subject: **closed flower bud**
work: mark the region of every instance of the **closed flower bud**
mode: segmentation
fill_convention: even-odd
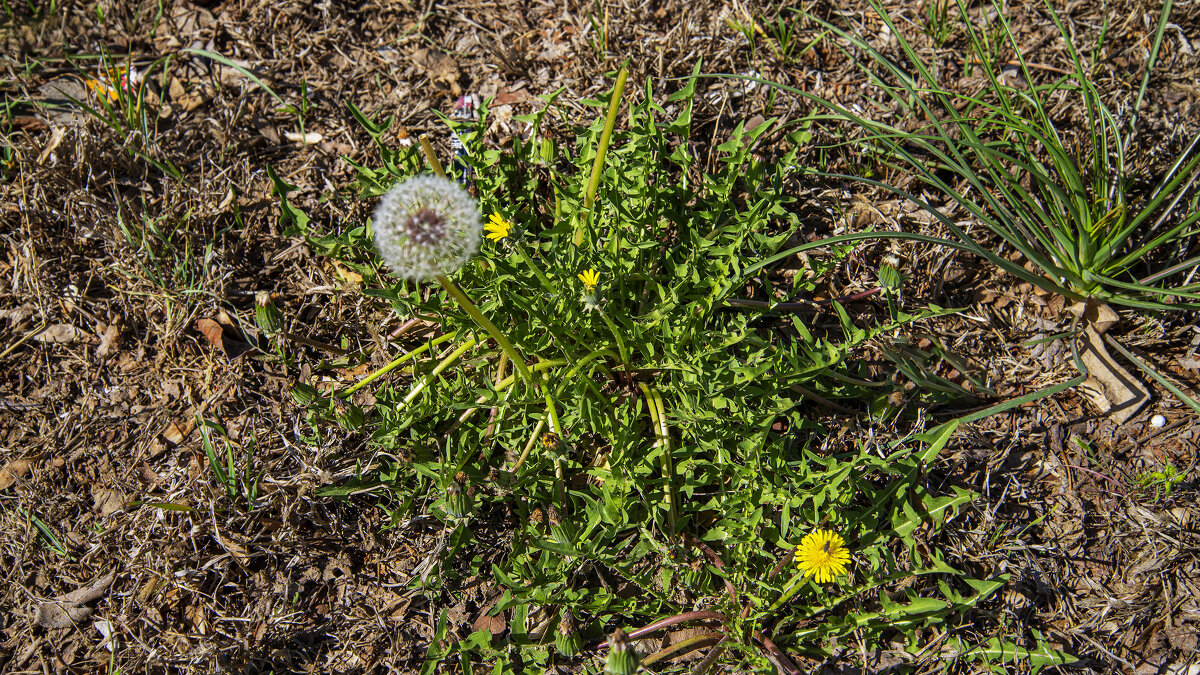
[[[574,657],[582,651],[582,639],[578,632],[573,615],[570,609],[566,607],[563,611],[555,636],[556,650],[565,657]]]
[[[548,509],[547,519],[552,539],[558,543],[566,545],[573,545],[575,540],[575,529],[572,522],[568,520],[564,520],[560,511],[552,505]]]
[[[453,480],[446,490],[446,497],[444,510],[450,517],[458,519],[467,517],[471,510],[473,499],[467,492],[458,480]]]
[[[255,320],[259,330],[269,336],[279,333],[282,328],[282,314],[271,298],[270,293],[266,292],[258,292],[255,296]]]
[[[604,672],[610,675],[633,675],[637,671],[640,660],[636,650],[630,641],[626,633],[618,627],[612,634],[609,641],[610,650],[605,670]]]
[[[313,403],[319,396],[317,389],[308,384],[298,383],[290,387],[290,394],[297,405],[302,406],[307,406]]]

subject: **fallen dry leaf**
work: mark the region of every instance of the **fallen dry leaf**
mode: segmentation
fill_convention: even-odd
[[[1149,401],[1149,392],[1143,384],[1114,360],[1105,348],[1103,335],[1119,320],[1119,315],[1107,305],[1091,301],[1073,305],[1067,310],[1082,318],[1086,326],[1080,340],[1080,356],[1089,377],[1080,387],[1080,392],[1098,412],[1109,414],[1117,424],[1123,424]]]
[[[94,486],[92,489],[93,509],[98,510],[103,517],[109,515],[123,508],[127,501],[127,496],[119,490]]]
[[[184,612],[187,622],[194,631],[202,635],[207,634],[207,616],[203,605],[197,604],[186,607]]]
[[[426,74],[435,85],[449,88],[454,96],[461,96],[461,87],[459,83],[460,73],[456,61],[452,56],[424,47],[413,54],[413,61],[426,72]]]
[[[503,615],[491,616],[485,613],[481,613],[471,625],[473,631],[486,630],[494,636],[503,634],[507,629],[508,624]]]
[[[212,344],[228,355],[232,360],[252,350],[251,346],[243,341],[227,335],[221,323],[209,318],[203,318],[196,321],[196,327],[206,338]]]
[[[520,102],[530,98],[528,92],[523,88],[514,91],[502,90],[497,93],[491,104],[492,107]]]
[[[507,612],[503,611],[497,612],[494,616],[490,615],[501,597],[500,594],[492,597],[486,605],[479,610],[478,615],[472,623],[472,631],[486,630],[494,636],[500,635],[508,629],[508,622],[506,619]]]
[[[45,165],[52,156],[54,152],[65,136],[66,127],[55,127],[52,132],[51,137],[44,147],[37,160],[39,165]]]
[[[212,319],[202,318],[197,321],[196,326],[199,331],[208,339],[211,344],[223,350],[224,348],[224,331],[221,325]]]
[[[303,134],[295,132],[285,132],[284,137],[289,141],[301,145],[312,145],[320,142],[324,139],[323,135],[317,132],[307,132]]]
[[[115,579],[115,572],[111,572],[106,576],[95,580],[89,586],[81,588],[50,600],[40,603],[35,613],[34,620],[37,625],[49,629],[72,627],[90,616],[93,609],[84,605],[103,596]]]
[[[334,260],[333,263],[334,270],[340,279],[352,285],[356,286],[361,284],[363,279],[362,275]]]
[[[1090,376],[1079,390],[1098,411],[1109,414],[1117,424],[1122,424],[1135,414],[1149,399],[1149,393],[1143,384],[1112,359],[1104,346],[1102,334],[1089,325],[1081,338],[1080,357]]]
[[[174,445],[179,445],[190,431],[190,427],[185,427],[187,431],[179,426],[172,419],[161,433],[162,436],[165,440]]]
[[[0,318],[8,321],[10,329],[16,327],[27,320],[35,312],[35,308],[31,305],[25,304],[12,309],[0,311]]]
[[[114,350],[119,347],[120,341],[120,326],[116,322],[107,326],[102,335],[100,343],[96,350],[95,354],[98,359],[105,359]]]
[[[4,490],[13,485],[16,481],[27,473],[33,465],[34,458],[22,458],[10,461],[0,470],[0,491]]]
[[[55,344],[68,343],[78,341],[87,337],[87,333],[69,324],[55,324],[48,327],[43,331],[34,336],[34,340],[38,342]]]

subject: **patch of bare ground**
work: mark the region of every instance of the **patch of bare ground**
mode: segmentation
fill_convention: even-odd
[[[345,105],[395,120],[383,142],[427,132],[444,146],[444,128],[435,116],[466,91],[495,99],[487,142],[499,148],[522,128],[511,117],[537,109],[537,96],[558,91],[575,115],[595,114],[575,103],[611,86],[603,75],[628,58],[632,81],[670,92],[701,58],[705,71],[757,75],[849,104],[864,103],[865,79],[829,41],[789,54],[761,31],[752,50],[730,23],[764,15],[741,3],[642,3],[199,2],[64,4],[40,17],[18,8],[2,29],[6,140],[17,153],[0,180],[0,279],[0,670],[7,672],[96,672],[114,661],[125,672],[415,672],[444,610],[458,638],[481,626],[495,587],[442,569],[443,587],[425,585],[447,535],[432,518],[389,523],[371,493],[319,498],[316,489],[345,484],[373,454],[366,437],[329,429],[312,438],[287,390],[338,350],[371,352],[388,313],[363,297],[354,273],[312,253],[281,224],[266,167],[299,188],[290,198],[323,230],[360,224],[372,206],[353,199],[351,162],[377,163],[374,148]],[[1197,660],[1196,418],[1169,395],[1118,429],[1068,392],[971,425],[930,473],[930,483],[970,486],[983,496],[936,544],[950,552],[950,562],[980,577],[1010,574],[1006,591],[974,617],[979,638],[1044,634],[1095,672],[1176,672]],[[907,298],[967,308],[965,314],[909,329],[905,337],[923,349],[936,342],[959,359],[936,362],[939,375],[963,383],[967,369],[1001,397],[1019,396],[1071,377],[1068,349],[1061,341],[1022,346],[1065,330],[1061,303],[1001,277],[964,255],[904,246],[871,246],[823,281],[832,297],[859,291],[883,254],[897,254],[910,266]],[[1180,2],[1142,118],[1146,129],[1132,153],[1150,185],[1196,132],[1198,5]],[[1110,24],[1097,75],[1116,101],[1131,103],[1158,5],[1078,3],[1064,17],[1084,45]],[[756,115],[799,121],[809,106],[745,81],[705,80],[693,142],[703,151]],[[116,131],[66,102],[64,92],[95,103],[83,80],[98,75],[96,56],[104,50],[147,77],[148,133]],[[1130,314],[1119,338],[1185,387],[1196,387],[1195,316],[1149,317]],[[847,185],[819,192],[814,194],[810,239],[849,218],[941,235],[936,225],[882,194]],[[1070,66],[1047,13],[1033,6],[1017,10],[1018,37],[1046,77]],[[921,32],[923,4],[896,4],[912,39],[968,92],[974,86],[960,34],[937,48]],[[273,293],[296,337],[279,352],[253,326],[253,298],[260,291]],[[863,3],[809,6],[825,19],[854,22],[888,43]],[[1167,498],[1138,487],[1138,475],[1171,463],[1187,476]],[[237,458],[230,489],[216,481],[202,439],[205,428],[214,449]],[[239,72],[186,49],[221,53],[263,80],[292,112]],[[506,513],[488,517],[491,555],[503,555]],[[799,21],[796,44],[807,46],[821,33],[817,25]],[[1145,423],[1159,411],[1169,420],[1160,430]],[[942,666],[933,647],[922,669]]]

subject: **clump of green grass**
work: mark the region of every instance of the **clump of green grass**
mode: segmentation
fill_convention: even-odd
[[[871,328],[855,327],[837,302],[830,306],[844,330],[840,337],[820,336],[795,315],[771,312],[776,290],[765,277],[750,281],[771,301],[743,304],[748,269],[775,256],[799,223],[792,210],[795,148],[774,162],[757,158],[749,148],[778,128],[774,119],[750,130],[739,124],[719,147],[715,172],[700,171],[690,145],[695,78],[660,103],[649,85],[618,126],[624,74],[605,99],[582,101],[599,112],[591,125],[579,125],[551,94],[540,111],[521,118],[532,132],[503,150],[485,149],[467,127],[456,129],[469,149],[481,211],[490,222],[480,255],[436,286],[388,277],[372,250],[373,223],[322,232],[286,199],[291,187],[273,174],[285,219],[321,253],[337,257],[364,275],[368,295],[389,304],[402,319],[436,323],[436,334],[360,381],[320,391],[304,382],[295,389],[318,430],[322,419],[368,434],[375,453],[351,485],[326,487],[326,496],[377,490],[394,523],[424,512],[442,519],[446,535],[438,566],[412,583],[433,593],[471,575],[489,579],[504,590],[492,613],[508,612],[508,633],[501,639],[484,630],[453,641],[444,611],[426,655],[424,673],[494,662],[497,673],[572,661],[595,673],[610,656],[598,643],[615,627],[636,637],[686,623],[706,626],[702,637],[665,652],[631,654],[619,636],[608,667],[612,673],[657,663],[697,649],[741,672],[799,672],[794,655],[823,659],[832,639],[873,642],[904,635],[915,659],[941,659],[942,652],[922,655],[921,631],[984,605],[1006,579],[975,580],[952,568],[927,542],[975,494],[957,487],[940,494],[926,486],[925,473],[955,427],[881,448],[869,442],[820,452],[821,428],[801,414],[804,401],[865,397],[846,355],[867,339],[945,310],[893,311]],[[418,149],[392,149],[383,142],[390,121],[378,122],[351,108],[379,146],[382,167],[358,166],[360,196],[373,199],[423,168]],[[791,563],[795,546],[817,529],[839,533],[851,555],[848,573],[820,583]],[[1039,655],[1001,640],[998,653],[1040,664],[1070,661],[1038,639]],[[517,514],[503,552],[480,543],[505,511]],[[954,659],[984,659],[997,651],[962,631]],[[554,137],[544,132],[547,116],[556,116],[575,138]],[[353,396],[369,386],[373,404],[359,408]]]
[[[1200,136],[1193,140],[1148,193],[1137,190],[1129,154],[1137,127],[1137,114],[1154,67],[1173,3],[1164,5],[1140,88],[1127,116],[1114,111],[1096,86],[1090,65],[1082,58],[1056,12],[1047,3],[1047,10],[1063,37],[1074,69],[1044,85],[1031,71],[1002,6],[993,3],[994,20],[984,11],[982,26],[965,20],[958,23],[987,83],[982,94],[970,96],[948,90],[878,3],[871,3],[903,52],[903,63],[882,53],[860,35],[812,17],[832,33],[873,85],[886,94],[899,111],[919,121],[922,127],[912,133],[787,85],[769,84],[807,99],[830,112],[829,119],[852,123],[863,132],[854,146],[894,172],[911,176],[947,199],[1022,255],[1015,261],[981,243],[932,204],[909,192],[865,176],[837,175],[884,189],[919,205],[955,235],[953,240],[908,233],[864,233],[828,240],[825,244],[875,237],[901,237],[963,249],[984,258],[1015,277],[1075,301],[1092,301],[1155,310],[1200,308],[1200,284],[1190,278],[1200,262],[1193,249],[1200,230],[1200,194],[1193,189],[1200,174]],[[1063,100],[1074,100],[1085,117],[1079,143],[1072,143],[1050,111]],[[1020,77],[1002,80],[1007,52],[1018,69]],[[968,16],[965,5],[959,1],[957,15]]]
[[[98,73],[80,73],[92,95],[89,100],[80,100],[67,95],[73,104],[111,130],[127,154],[146,162],[177,181],[183,181],[182,171],[167,158],[159,142],[159,115],[148,99],[148,86],[154,72],[158,70],[162,80],[166,81],[171,59],[167,57],[160,58],[145,68],[140,78],[135,77],[131,56],[123,60],[103,51],[91,59],[98,63]]]

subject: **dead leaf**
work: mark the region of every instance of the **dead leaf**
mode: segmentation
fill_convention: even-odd
[[[295,132],[285,132],[284,137],[290,142],[302,145],[312,145],[323,141],[323,135],[317,132],[307,132],[303,134]]]
[[[244,565],[249,561],[247,549],[243,546],[229,537],[223,537],[219,531],[214,531],[218,542],[228,553],[240,563]]]
[[[161,432],[163,439],[174,445],[178,445],[182,443],[186,436],[190,431],[190,424],[186,429],[180,428],[173,420],[168,423],[166,428]]]
[[[693,661],[703,657],[703,653],[694,650],[707,646],[719,641],[720,637],[714,634],[713,630],[702,627],[690,627],[667,632],[656,647],[656,651],[672,647],[680,650],[680,646],[691,640],[695,640],[688,651],[681,651],[677,653],[673,653],[668,657],[670,662],[675,663]]]
[[[95,354],[97,358],[102,360],[108,357],[111,352],[119,347],[120,341],[120,325],[115,322],[107,327],[101,336],[100,344],[96,349]]]
[[[492,102],[491,107],[495,107],[520,102],[530,98],[528,92],[523,88],[514,91],[502,90],[497,93]]]
[[[184,612],[187,622],[192,628],[196,632],[202,635],[207,634],[207,619],[205,609],[203,605],[197,604],[195,605],[189,605]]]
[[[119,490],[101,487],[93,487],[92,492],[93,506],[102,516],[106,516],[123,508],[127,501],[127,496]]]
[[[226,334],[225,328],[218,322],[208,318],[203,318],[196,322],[196,329],[202,333],[211,344],[217,347],[232,359],[236,358],[252,350],[251,346],[241,340]]]
[[[52,156],[54,152],[65,136],[65,127],[54,128],[50,139],[44,147],[37,160],[39,165],[45,165]]]
[[[35,308],[31,305],[26,304],[7,310],[0,311],[0,319],[7,319],[10,329],[15,328],[26,321],[35,312]]]
[[[87,587],[78,589],[39,604],[34,617],[34,622],[43,628],[52,629],[71,627],[86,619],[94,610],[84,605],[103,596],[116,578],[115,572],[110,572],[108,575],[94,581]]]
[[[9,461],[0,471],[0,491],[4,490],[13,485],[16,481],[27,473],[33,465],[34,458],[22,458]]]
[[[1090,376],[1079,390],[1099,412],[1109,414],[1117,424],[1122,424],[1135,414],[1149,399],[1149,393],[1143,384],[1112,359],[1104,345],[1101,333],[1089,324],[1085,329],[1081,339],[1081,359]]]
[[[11,125],[16,129],[25,131],[31,134],[45,132],[49,127],[46,122],[33,116],[25,115],[20,116],[15,116],[11,118]]]
[[[357,286],[361,284],[363,279],[362,275],[334,260],[333,266],[335,272],[341,280],[353,286]]]
[[[220,324],[213,320],[208,318],[202,318],[197,321],[196,326],[199,331],[207,338],[212,345],[223,350],[224,348],[223,340],[224,332]]]
[[[69,324],[55,324],[48,327],[43,331],[34,336],[35,341],[44,343],[57,344],[69,343],[81,340],[87,338],[87,333]]]
[[[372,369],[372,365],[369,363],[364,363],[351,368],[338,369],[339,374],[350,379],[355,379],[364,376]]]
[[[280,145],[280,137],[274,126],[270,122],[264,118],[257,118],[254,122],[255,129],[265,138],[274,145]]]
[[[424,47],[413,54],[413,61],[424,70],[432,82],[445,88],[449,88],[454,96],[461,96],[461,87],[458,82],[460,75],[457,65],[453,57]]]
[[[1135,414],[1149,399],[1149,392],[1142,383],[1112,359],[1103,343],[1103,336],[1119,319],[1119,315],[1106,304],[1089,301],[1070,306],[1067,310],[1083,319],[1085,327],[1080,343],[1081,359],[1090,377],[1080,387],[1080,391],[1098,412],[1109,414],[1117,424],[1122,424]]]
[[[1070,313],[1081,318],[1100,335],[1104,335],[1121,318],[1110,306],[1090,301],[1090,303],[1076,303],[1070,307]]]
[[[487,630],[491,635],[496,636],[503,634],[507,629],[508,625],[503,615],[503,612],[496,616],[490,616],[485,612],[479,615],[471,625],[473,631]]]
[[[506,611],[497,612],[494,616],[490,616],[502,596],[496,595],[480,609],[477,617],[472,623],[472,631],[486,630],[494,636],[500,635],[506,631],[508,627],[508,623],[506,619]]]

